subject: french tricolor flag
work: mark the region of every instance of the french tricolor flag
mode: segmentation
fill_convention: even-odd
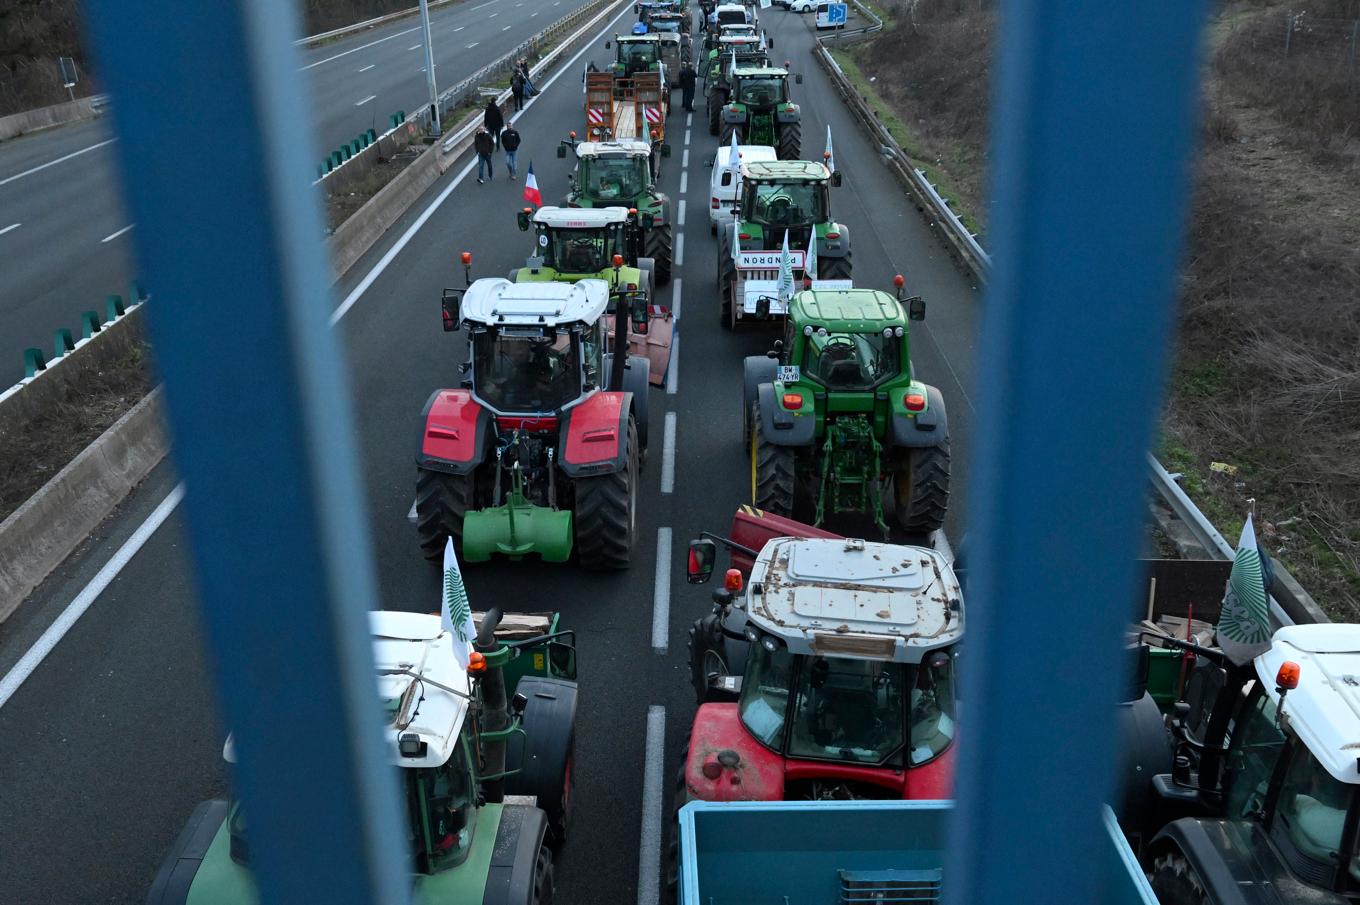
[[[531,203],[536,207],[542,207],[542,200],[540,191],[534,173],[532,162],[531,160],[526,175],[523,196],[526,201]]]

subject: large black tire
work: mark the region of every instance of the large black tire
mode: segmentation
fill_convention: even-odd
[[[1153,891],[1161,905],[1209,905],[1210,900],[1198,875],[1179,851],[1171,851],[1157,858],[1148,878]]]
[[[635,532],[637,479],[639,468],[639,444],[635,422],[630,414],[628,425],[628,454],[625,468],[611,474],[577,479],[575,483],[576,506],[574,516],[576,549],[581,567],[590,570],[621,570],[629,567]]]
[[[417,529],[422,553],[430,561],[442,561],[447,538],[453,536],[456,551],[461,552],[464,518],[473,501],[475,471],[466,475],[458,475],[418,468],[416,492]]]
[[[801,151],[801,122],[784,123],[779,131],[777,150],[777,157],[781,160],[795,160],[800,159]]]
[[[729,675],[729,666],[726,661],[718,615],[711,614],[695,621],[689,630],[687,646],[690,662],[691,680],[696,696],[696,703],[701,705],[706,702],[708,695],[708,673],[715,671],[720,675]]]
[[[894,478],[893,484],[896,522],[903,530],[911,534],[928,535],[942,527],[947,510],[950,490],[950,446],[947,436],[940,446],[904,450],[903,462]]]
[[[707,105],[709,133],[715,136],[719,134],[721,127],[721,114],[722,104],[716,93],[710,93],[707,98]]]
[[[647,231],[644,237],[644,255],[655,260],[655,277],[657,285],[664,285],[671,280],[673,252],[672,224],[668,222]]]
[[[666,900],[669,905],[675,905],[679,900],[678,889],[680,854],[680,811],[689,800],[685,779],[685,770],[688,754],[688,741],[682,750],[673,789],[672,816],[670,823],[671,836],[667,848],[666,883]]]
[[[720,304],[720,320],[725,329],[734,329],[736,324],[734,296],[735,264],[732,259],[732,252],[728,232],[724,230],[719,242],[720,246],[717,268],[717,276]]]
[[[795,447],[777,446],[768,442],[760,429],[760,410],[758,402],[754,407],[751,452],[752,459],[753,505],[757,508],[785,517],[792,517],[794,513],[795,467]]]
[[[574,724],[579,689],[574,681],[526,675],[514,690],[528,698],[523,720],[525,740],[522,746],[510,741],[506,747],[506,767],[513,772],[505,780],[506,794],[533,796],[547,819],[547,842],[554,849],[559,848],[567,836],[574,802]]]
[[[730,124],[724,123],[721,129],[720,142],[720,146],[730,146],[734,136],[738,145],[744,144],[744,129],[742,124]]]
[[[541,845],[539,850],[535,868],[535,880],[532,901],[533,905],[550,905],[553,901],[555,888],[554,877],[554,869],[551,851],[547,845]]]
[[[824,258],[819,256],[817,261],[818,279],[852,279],[852,252],[848,248],[843,257],[830,257]]]

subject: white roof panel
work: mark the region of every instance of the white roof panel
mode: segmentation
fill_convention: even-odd
[[[543,282],[513,283],[503,278],[484,278],[475,281],[464,294],[460,316],[474,323],[505,325],[544,325],[567,324],[579,322],[593,324],[604,314],[608,304],[609,285],[605,280],[587,279],[575,283]]]
[[[1267,689],[1273,690],[1278,669],[1286,661],[1293,661],[1300,666],[1299,687],[1287,693],[1283,709],[1292,729],[1336,780],[1351,784],[1360,782],[1360,625],[1317,624],[1285,627],[1275,633],[1271,649],[1257,658],[1255,664],[1258,677]]]
[[[628,209],[624,207],[572,208],[545,206],[534,213],[533,222],[557,228],[596,228],[627,221]]]

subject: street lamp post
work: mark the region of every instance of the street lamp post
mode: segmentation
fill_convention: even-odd
[[[437,138],[441,133],[440,118],[434,59],[432,45],[431,29],[428,5],[428,0],[420,0],[419,5],[424,45],[427,80],[432,129],[432,134]]]

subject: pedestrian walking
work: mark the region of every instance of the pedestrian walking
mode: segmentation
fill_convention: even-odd
[[[523,110],[525,97],[525,89],[526,83],[522,72],[517,68],[512,75],[511,84],[511,89],[515,110],[519,111]]]
[[[516,156],[520,145],[521,137],[512,122],[503,131],[501,137],[501,143],[506,155],[506,161],[510,180],[515,180],[517,175]]]
[[[696,73],[690,61],[685,59],[679,74],[679,82],[682,92],[682,104],[685,111],[693,112],[693,104],[696,82]]]
[[[486,179],[494,179],[492,154],[495,148],[495,143],[490,132],[483,126],[478,128],[474,136],[474,149],[478,158],[478,184],[484,183]]]
[[[499,147],[500,133],[504,126],[504,117],[494,98],[488,101],[484,112],[483,127],[490,133],[495,147]]]
[[[525,88],[525,97],[530,98],[536,95],[538,91],[532,82],[530,74],[530,68],[527,59],[521,58],[518,63],[518,69],[523,77]]]

